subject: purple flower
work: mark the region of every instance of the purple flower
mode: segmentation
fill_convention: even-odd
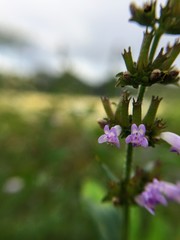
[[[120,147],[120,143],[118,137],[120,135],[121,131],[121,127],[118,125],[115,126],[110,129],[109,130],[109,126],[107,125],[105,125],[104,130],[105,134],[101,135],[98,139],[98,143],[100,143],[100,144],[105,142],[116,145],[118,147]]]
[[[169,149],[173,152],[177,152],[176,153],[180,154],[180,136],[174,133],[170,132],[164,132],[160,134],[160,138],[162,139],[171,145],[171,149]]]
[[[133,146],[136,147],[140,146],[144,147],[148,147],[148,141],[146,137],[145,136],[146,129],[144,124],[139,125],[139,128],[136,124],[132,124],[131,129],[131,134],[127,136],[125,140],[127,144],[132,143]]]
[[[135,197],[135,199],[136,203],[143,207],[145,207],[150,213],[154,215],[155,213],[155,209],[156,205],[161,204],[166,206],[167,204],[167,200],[175,201],[176,202],[180,203],[180,184],[177,184],[177,185],[163,181],[159,181],[156,179],[154,179],[152,183],[147,184],[144,191],[139,195]]]
[[[159,186],[159,190],[166,196],[168,200],[174,201],[180,203],[180,185],[179,183],[175,184],[177,185],[163,181],[159,182],[161,183]]]

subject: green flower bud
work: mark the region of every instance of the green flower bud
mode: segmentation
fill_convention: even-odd
[[[106,112],[108,118],[113,121],[114,119],[114,114],[111,107],[111,102],[110,104],[109,98],[105,97],[101,97],[101,100],[103,104],[105,112]]]
[[[136,22],[141,25],[145,26],[149,26],[153,27],[155,23],[155,19],[156,19],[155,15],[156,1],[152,2],[151,0],[151,3],[146,2],[143,6],[144,7],[138,7],[133,3],[130,4],[130,10],[132,17],[131,16],[130,21],[132,21]]]
[[[124,53],[122,55],[126,65],[127,70],[131,73],[132,73],[132,74],[136,72],[136,70],[134,62],[132,56],[131,49],[129,46],[128,50],[127,52],[124,48]]]
[[[148,32],[146,29],[146,33],[145,31],[143,41],[142,43],[140,52],[137,64],[137,67],[138,71],[142,71],[143,69],[147,67],[148,63],[148,58],[149,50],[153,36],[153,32]]]
[[[167,53],[163,53],[164,49],[165,48],[161,48],[161,49],[157,56],[154,60],[152,64],[151,65],[151,69],[160,69],[162,65],[167,59]]]
[[[116,87],[120,86],[123,87],[127,85],[132,85],[132,81],[131,74],[128,72],[121,72],[116,75],[117,79],[115,86]]]
[[[166,58],[166,59],[161,65],[161,69],[164,70],[169,70],[169,69],[179,54],[180,52],[180,43],[179,39],[177,39],[172,47],[168,45],[167,48],[167,50],[165,54]]]
[[[166,126],[165,121],[164,123],[163,119],[155,119],[154,123],[149,127],[148,135],[149,139],[149,142],[150,146],[155,147],[153,146],[159,142],[159,137],[156,136],[159,136],[162,131],[164,131],[164,130]]]
[[[135,101],[133,98],[133,111],[132,118],[132,122],[138,125],[141,123],[141,113],[142,109],[141,111],[142,103],[141,101]]]
[[[179,71],[174,69],[175,70],[171,70],[163,75],[161,83],[164,84],[170,84],[177,83],[179,80]]]
[[[129,125],[129,103],[130,101],[129,94],[126,90],[125,92],[123,92],[122,96],[117,106],[115,113],[115,124],[118,124],[123,127],[128,127]]]
[[[99,123],[100,128],[104,129],[105,125],[109,124],[108,120],[106,119],[100,119],[102,120],[98,120],[98,125]]]
[[[143,123],[147,125],[147,126],[151,126],[153,124],[156,117],[156,114],[160,103],[162,99],[162,98],[157,97],[153,96],[151,100],[151,103],[147,112],[143,120]]]
[[[162,6],[161,8],[161,12],[160,17],[158,20],[159,24],[159,28],[165,33],[172,34],[180,34],[180,1],[178,0],[169,0],[164,8]]]
[[[152,81],[154,83],[160,81],[162,75],[161,70],[157,69],[155,69],[151,72],[150,77],[150,81]]]

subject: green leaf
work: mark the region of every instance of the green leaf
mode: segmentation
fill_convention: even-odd
[[[151,43],[154,35],[153,31],[149,32],[146,29],[146,33],[145,31],[143,41],[142,43],[140,52],[137,64],[137,68],[140,72],[141,71],[145,68],[147,67],[148,63],[148,56]]]

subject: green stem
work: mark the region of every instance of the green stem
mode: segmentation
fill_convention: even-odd
[[[131,171],[132,160],[133,148],[132,144],[128,144],[127,147],[126,163],[125,164],[125,177],[124,175],[125,180],[125,184],[127,184],[129,180]]]
[[[158,30],[155,31],[155,35],[152,45],[149,56],[149,62],[151,63],[153,60],[158,44],[163,33],[163,32],[158,29]],[[137,100],[142,102],[146,88],[146,87],[141,85],[139,89]]]
[[[132,144],[128,144],[127,148],[127,152],[125,165],[124,178],[124,194],[128,196],[127,189],[130,177],[131,171],[132,162],[133,150]],[[123,213],[123,221],[122,236],[122,240],[127,240],[129,239],[130,221],[130,207],[128,201],[127,201],[124,206]]]
[[[138,101],[142,102],[146,88],[146,87],[141,85],[139,89],[137,100]]]
[[[130,223],[129,219],[130,221],[130,211],[129,204],[126,204],[123,209],[123,218],[124,216],[123,223],[123,230],[122,228],[123,233],[122,240],[128,240],[129,238]]]
[[[159,41],[162,35],[162,32],[157,30],[155,33],[155,35],[151,49],[149,56],[149,62],[152,62],[157,48]]]
[[[130,178],[132,164],[133,154],[133,148],[132,144],[128,144],[127,148],[127,152],[125,165],[124,176],[124,194],[127,199],[126,203],[124,204],[123,211],[123,221],[122,236],[122,240],[128,240],[130,235],[130,205],[128,199],[128,186]],[[152,62],[158,45],[160,39],[162,35],[162,32],[157,30],[155,33],[155,35],[152,46],[150,51],[149,58],[149,62]],[[143,100],[146,88],[146,86],[142,86],[141,84],[137,97],[137,101],[142,102]]]
[[[126,160],[125,172],[124,181],[124,193],[128,200],[128,186],[130,178],[132,161],[133,151],[133,149],[132,144],[128,144]],[[127,201],[124,206],[123,213],[123,218],[124,216],[123,223],[123,233],[122,240],[128,240],[130,235],[130,206],[128,201]],[[160,40],[163,33],[164,32],[159,29],[155,30],[155,33],[151,48],[150,49],[148,63],[152,64],[158,45]],[[139,88],[139,90],[137,96],[137,102],[141,102],[142,103],[144,96],[146,88],[146,86],[141,85]],[[143,58],[142,62],[144,60]]]

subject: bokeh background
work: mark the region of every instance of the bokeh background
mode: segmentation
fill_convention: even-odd
[[[97,138],[103,133],[96,122],[105,115],[99,96],[106,95],[116,102],[122,90],[114,87],[116,73],[125,69],[121,55],[124,48],[132,47],[134,58],[137,59],[144,29],[133,23],[127,22],[130,17],[129,8],[130,1],[115,0],[111,1],[61,0],[26,0],[0,0],[0,7],[0,217],[0,239],[7,240],[32,239],[43,240],[48,239],[77,240],[81,239],[114,240],[118,239],[121,231],[121,210],[101,201],[105,194],[108,180],[98,161],[102,162],[114,172],[116,176],[121,177],[125,151],[123,143],[120,151],[110,146],[97,144]],[[171,203],[168,207],[158,207],[156,216],[151,216],[146,210],[132,207],[132,239],[160,240],[171,239],[176,240],[180,239],[179,216],[179,205]],[[162,163],[161,172],[164,180],[175,182],[179,179],[179,156],[169,152],[169,146],[165,143],[153,148],[136,150],[134,166],[140,165],[147,169],[156,159]],[[179,117],[179,89],[174,86],[162,86],[156,85],[147,91],[144,113],[151,95],[158,95],[164,97],[159,110],[159,116],[165,119],[168,130],[180,134]],[[174,42],[174,37],[165,35],[160,44],[164,47],[168,41]],[[132,95],[136,94],[135,90],[128,88]],[[143,0],[137,0],[136,4],[142,4]],[[179,58],[175,64],[179,66]]]

